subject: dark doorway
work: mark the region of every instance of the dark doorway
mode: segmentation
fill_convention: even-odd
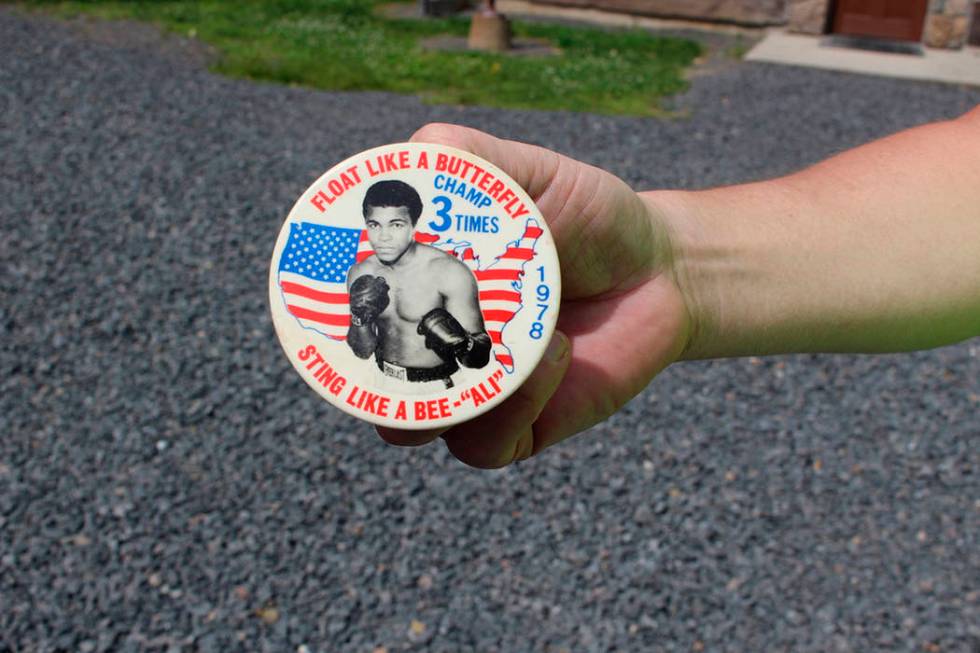
[[[832,25],[832,31],[837,34],[917,42],[921,40],[928,3],[928,0],[838,0],[835,4]]]
[[[978,2],[973,5],[972,12],[972,24],[968,41],[970,45],[980,46],[980,2]]]

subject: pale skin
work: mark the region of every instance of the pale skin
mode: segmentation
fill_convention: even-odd
[[[980,334],[980,106],[960,118],[910,129],[843,153],[800,172],[774,180],[702,191],[634,191],[610,173],[542,148],[498,139],[469,128],[438,124],[422,127],[411,140],[443,144],[467,150],[496,164],[523,186],[538,205],[554,234],[562,266],[563,296],[557,331],[542,362],[524,385],[498,407],[464,424],[443,430],[407,431],[379,428],[380,435],[391,444],[418,446],[441,436],[454,456],[475,467],[500,467],[526,458],[605,419],[644,388],[661,370],[677,360],[791,353],[868,353],[899,352],[949,345]]]
[[[360,358],[369,358],[378,349],[383,360],[405,367],[430,368],[441,365],[445,362],[433,351],[425,347],[425,337],[418,334],[417,328],[422,317],[433,308],[445,308],[471,334],[485,330],[477,299],[478,295],[474,276],[463,263],[439,250],[414,241],[415,230],[407,207],[370,207],[365,219],[369,240],[376,254],[352,267],[348,274],[348,289],[357,278],[367,274],[383,277],[389,286],[389,303],[374,322],[359,327],[352,325],[348,332],[348,344]]]

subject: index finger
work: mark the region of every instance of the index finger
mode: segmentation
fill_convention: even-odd
[[[467,151],[489,161],[501,169],[521,186],[536,203],[550,186],[556,175],[560,164],[561,155],[542,147],[497,138],[484,132],[471,128],[445,123],[430,123],[417,130],[410,141],[445,145]]]

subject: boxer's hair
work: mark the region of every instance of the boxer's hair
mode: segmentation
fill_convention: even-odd
[[[362,212],[366,220],[371,207],[407,207],[410,215],[412,226],[416,224],[422,212],[422,202],[420,196],[414,188],[406,183],[399,180],[387,180],[377,182],[368,189],[362,202]]]

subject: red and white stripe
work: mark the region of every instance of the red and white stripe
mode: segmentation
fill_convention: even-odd
[[[494,355],[508,373],[513,371],[513,357],[509,347],[505,344],[505,328],[522,306],[522,295],[524,268],[534,257],[536,240],[542,235],[543,231],[534,220],[529,220],[520,240],[509,243],[507,249],[488,266],[481,268],[470,249],[464,252],[463,261],[471,267],[477,279],[480,305],[487,331],[494,346]]]
[[[297,318],[303,327],[312,329],[334,339],[345,340],[350,324],[349,299],[345,283],[334,283],[317,281],[304,276],[285,271],[279,271],[279,281],[288,311]]]

